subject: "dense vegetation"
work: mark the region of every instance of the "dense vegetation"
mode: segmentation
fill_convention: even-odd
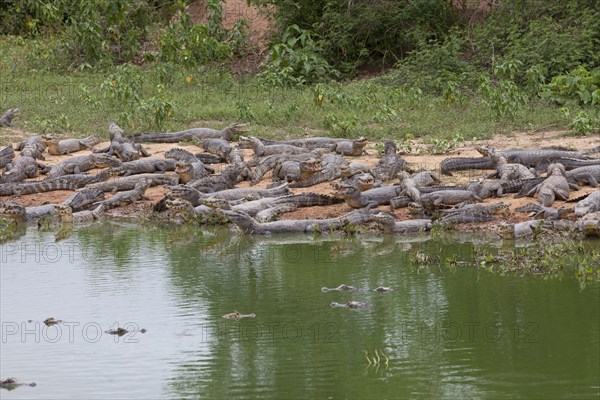
[[[110,0],[13,0],[0,3],[0,72],[2,76],[0,107],[19,106],[24,109],[23,128],[45,131],[81,131],[97,126],[101,133],[107,120],[115,119],[133,129],[176,129],[196,120],[250,120],[270,134],[283,129],[295,135],[322,128],[337,136],[394,136],[401,141],[422,136],[434,146],[448,147],[462,140],[515,130],[567,128],[580,135],[600,132],[600,10],[596,0],[503,0],[483,13],[469,1],[415,0],[323,1],[249,0],[273,12],[276,24],[269,53],[257,76],[234,78],[226,66],[250,51],[243,20],[231,29],[223,28],[221,0],[207,0],[208,23],[193,24],[184,1]],[[49,90],[53,95],[38,98],[22,94]],[[364,74],[377,76],[357,81],[350,80]]]

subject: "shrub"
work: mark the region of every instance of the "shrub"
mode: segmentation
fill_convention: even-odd
[[[273,45],[269,54],[270,59],[266,66],[265,70],[261,75],[262,80],[269,84],[281,86],[298,85],[308,84],[322,81],[331,76],[337,75],[337,73],[321,55],[322,49],[322,42],[314,32],[300,28],[296,25],[292,25],[286,31],[280,43]]]

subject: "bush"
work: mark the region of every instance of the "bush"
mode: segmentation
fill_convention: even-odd
[[[591,71],[586,70],[582,65],[569,73],[554,76],[551,81],[546,87],[546,91],[544,92],[544,96],[559,104],[565,104],[570,102],[577,103],[581,105],[600,105],[600,67],[595,68]]]
[[[332,68],[322,55],[322,41],[311,31],[299,28],[297,25],[292,25],[286,30],[281,42],[274,45],[269,54],[270,61],[267,63],[265,71],[261,75],[262,80],[269,84],[281,86],[297,85],[301,85],[313,83],[325,80],[329,77],[338,75],[338,72]]]
[[[323,55],[328,63],[338,70],[351,75],[355,73],[358,67],[365,64],[382,65],[392,65],[422,43],[426,43],[430,40],[441,40],[451,26],[458,22],[458,15],[448,2],[436,0],[399,1],[395,0],[377,0],[349,2],[345,0],[330,0],[320,1],[298,0],[292,2],[285,0],[250,0],[251,3],[275,5],[275,16],[281,32],[285,33],[289,27],[296,26],[302,30],[313,30],[323,39]]]
[[[56,67],[107,65],[141,61],[144,46],[149,40],[148,33],[151,27],[178,10],[179,15],[158,39],[159,54],[146,54],[146,61],[154,61],[157,56],[160,61],[174,62],[188,66],[222,60],[240,49],[245,43],[244,23],[240,22],[231,30],[224,29],[221,23],[222,11],[221,0],[208,0],[209,19],[207,24],[194,24],[186,10],[185,1],[169,2],[160,2],[152,0],[15,0],[0,9],[0,34],[5,33],[27,35],[34,37],[57,37],[58,41],[43,41],[43,48],[33,54],[33,59],[38,54],[45,58],[49,53]],[[39,59],[40,63],[48,64],[45,59]]]

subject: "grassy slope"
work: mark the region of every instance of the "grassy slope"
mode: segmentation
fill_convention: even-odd
[[[367,80],[302,88],[272,88],[261,85],[257,78],[235,79],[228,74],[217,70],[198,69],[194,71],[178,71],[172,75],[172,82],[161,95],[177,104],[175,112],[160,129],[169,131],[185,129],[194,126],[222,127],[233,122],[252,122],[254,135],[277,138],[319,134],[352,137],[363,135],[373,139],[390,138],[401,140],[407,136],[422,137],[425,141],[448,140],[459,135],[466,139],[488,137],[493,134],[549,128],[567,128],[569,121],[557,108],[540,101],[531,102],[512,119],[498,119],[478,97],[466,97],[463,104],[448,105],[441,98],[420,95],[415,91],[386,86]],[[29,132],[44,133],[60,133],[66,136],[107,135],[108,122],[120,119],[123,107],[110,103],[100,86],[110,72],[77,72],[65,74],[43,70],[43,64],[35,71],[26,58],[31,49],[25,41],[0,37],[0,110],[19,106],[23,112],[15,121],[15,127]],[[139,69],[144,79],[143,99],[156,94],[157,76],[154,69]],[[134,126],[124,126],[127,132],[154,131],[160,130],[138,115]],[[7,133],[2,133],[0,140],[6,142],[10,139]],[[322,102],[318,102],[319,94],[323,95]]]

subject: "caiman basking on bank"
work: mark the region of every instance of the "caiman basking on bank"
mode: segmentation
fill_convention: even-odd
[[[39,170],[46,170],[45,166],[37,161],[35,158],[27,156],[20,156],[15,159],[6,166],[0,179],[0,183],[6,183],[19,182],[29,178],[33,178],[37,176]]]
[[[75,156],[61,162],[51,167],[49,173],[47,174],[47,178],[51,178],[71,174],[80,174],[87,171],[98,168],[114,167],[122,165],[118,159],[107,154],[91,154],[89,155]]]
[[[546,207],[550,207],[557,197],[563,200],[567,200],[569,197],[569,189],[579,190],[579,187],[575,184],[569,183],[566,177],[566,172],[562,164],[551,164],[548,168],[548,177],[541,183],[537,185],[528,192],[527,196],[535,195],[540,203]]]
[[[401,233],[399,234],[418,233],[425,232],[430,230],[432,226],[432,219],[413,219],[397,221],[393,215],[385,212],[381,212],[373,215],[373,220],[379,224],[385,233]]]
[[[51,155],[66,155],[83,150],[93,150],[93,146],[100,144],[102,140],[96,136],[90,136],[84,139],[76,139],[74,138],[61,140],[48,136],[43,137],[43,142],[47,147],[48,153]]]
[[[340,185],[338,190],[334,191],[334,195],[342,198],[350,207],[358,209],[363,208],[374,208],[383,205],[389,205],[391,199],[399,196],[403,190],[403,188],[399,186],[386,186],[372,189],[362,192],[355,186],[344,185]]]
[[[14,159],[15,155],[15,153],[12,144],[10,144],[1,150],[0,151],[0,168],[5,168],[7,164],[8,164]]]
[[[390,140],[386,140],[384,146],[383,155],[379,161],[377,166],[372,171],[376,179],[383,181],[387,181],[397,178],[399,171],[408,170],[406,162],[401,155],[397,154],[397,147],[394,142]]]
[[[70,206],[63,204],[54,205],[54,206],[62,224],[86,224],[94,222],[96,220],[101,219],[104,215],[104,205],[100,204],[94,210],[90,211],[83,211],[73,212],[73,210]]]
[[[229,210],[221,210],[222,213],[232,222],[240,228],[243,232],[253,234],[301,233],[315,233],[342,229],[347,226],[354,226],[370,222],[372,218],[372,213],[367,210],[357,210],[336,218],[324,219],[283,220],[264,223],[260,223],[248,214],[241,212]]]
[[[240,136],[241,146],[243,148],[250,148],[254,151],[255,157],[264,157],[273,155],[290,154],[297,154],[310,152],[310,150],[304,147],[300,147],[287,144],[277,144],[267,145],[263,144],[261,140],[257,138],[252,136],[248,137]]]
[[[170,133],[151,133],[135,135],[132,138],[137,141],[142,142],[165,143],[175,143],[183,141],[190,141],[194,139],[200,140],[205,139],[218,138],[228,140],[232,140],[232,136],[249,131],[247,130],[248,124],[242,124],[236,123],[221,130],[217,130],[208,128],[194,128],[183,131]]]
[[[12,122],[13,119],[20,113],[20,109],[18,108],[12,108],[14,109],[9,109],[4,112],[0,118],[0,127],[7,127],[11,126]]]

